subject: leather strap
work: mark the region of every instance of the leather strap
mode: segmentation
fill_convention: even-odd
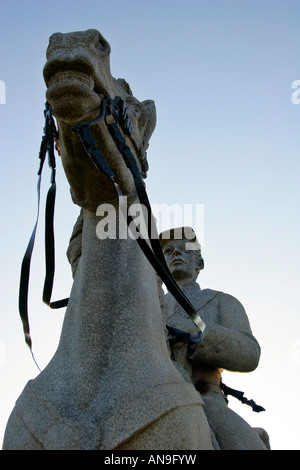
[[[23,258],[21,269],[20,283],[19,290],[19,310],[24,332],[26,345],[27,344],[31,350],[32,348],[32,343],[30,335],[30,331],[28,315],[28,295],[29,283],[30,271],[31,259],[34,246],[37,227],[39,218],[40,198],[41,175],[39,175],[38,180],[37,186],[38,204],[36,220],[25,254]]]
[[[229,387],[222,382],[221,381],[220,387],[226,397],[230,395],[236,398],[244,404],[245,404],[251,407],[253,411],[258,413],[264,411],[266,409],[261,406],[256,404],[256,402],[252,399],[248,400],[245,396],[244,398],[244,392],[233,389]]]
[[[185,310],[199,329],[199,338],[202,337],[205,326],[198,313],[177,284],[167,266],[156,230],[156,226],[141,174],[136,162],[123,136],[118,127],[117,122],[122,128],[124,134],[130,136],[132,128],[123,100],[117,96],[113,101],[110,97],[106,97],[101,101],[100,114],[94,121],[77,124],[73,129],[79,136],[84,147],[97,169],[105,174],[114,184],[120,198],[123,193],[115,180],[113,173],[98,147],[91,133],[90,126],[97,122],[104,117],[109,131],[119,151],[132,174],[140,202],[147,210],[147,217],[148,241],[138,236],[137,241],[147,258],[170,292]],[[45,215],[45,252],[46,272],[43,293],[43,302],[53,309],[58,309],[67,306],[69,298],[51,302],[55,268],[54,212],[56,193],[56,167],[54,149],[54,143],[58,136],[50,105],[46,102],[44,114],[45,118],[45,125],[39,154],[40,162],[37,187],[38,203],[36,221],[22,262],[19,292],[19,310],[26,342],[30,349],[33,357],[28,314],[28,295],[31,259],[35,241],[37,227],[39,219],[41,178],[44,163],[47,153],[49,166],[51,170],[51,184],[47,195]],[[111,124],[107,123],[106,119],[107,115],[112,115],[116,122]],[[127,225],[129,225],[134,221],[130,215],[126,214]]]
[[[138,168],[136,161],[129,148],[116,123],[108,124],[109,131],[112,136],[119,151],[123,157],[126,164],[133,176],[140,203],[145,207],[148,218],[147,222],[148,238],[151,244],[152,250],[150,248],[146,240],[137,236],[137,242],[153,267],[167,287],[169,291],[188,314],[200,331],[204,333],[205,325],[198,313],[180,288],[173,276],[170,272],[165,260],[159,240],[155,222],[150,205],[141,174]],[[128,217],[128,225],[132,222],[132,218]]]
[[[90,126],[104,117],[109,131],[126,165],[132,174],[140,203],[147,209],[147,223],[148,237],[151,247],[149,246],[148,241],[140,237],[136,239],[147,258],[170,292],[189,315],[202,334],[206,326],[195,309],[178,285],[174,278],[170,272],[165,260],[156,230],[156,226],[141,174],[136,161],[129,148],[117,124],[118,121],[126,135],[130,135],[130,125],[128,125],[128,115],[126,120],[122,119],[122,112],[124,109],[124,104],[120,97],[113,99],[107,97],[103,99],[108,110],[104,109],[103,103],[98,117],[92,121],[76,125],[72,130],[79,135],[85,149],[99,171],[103,172],[108,176],[110,180],[114,181],[114,176],[112,172],[107,170],[107,163],[97,146],[91,134]],[[108,123],[106,119],[107,115],[113,115],[116,122],[112,123]],[[128,213],[126,216],[128,226],[134,221]],[[116,186],[116,188],[120,197],[120,188]]]
[[[51,169],[51,185],[48,191],[46,204],[45,219],[45,250],[46,272],[43,293],[43,300],[50,308],[55,309],[63,307],[67,305],[69,299],[65,299],[55,302],[51,302],[51,298],[55,268],[54,230],[53,225],[56,190],[55,174],[56,168],[54,150],[54,143],[58,135],[54,122],[50,105],[46,103],[44,112],[45,120],[44,134],[42,138],[39,155],[40,163],[38,172],[37,193],[37,197],[38,201],[36,221],[22,262],[19,289],[19,311],[25,337],[25,342],[29,347],[34,358],[32,351],[32,340],[30,335],[30,331],[28,309],[28,298],[30,271],[31,261],[39,218],[40,208],[40,192],[41,188],[42,172],[46,156],[48,153],[48,162]]]
[[[52,180],[51,185],[48,191],[46,203],[45,220],[45,252],[46,274],[44,283],[43,296],[42,298],[44,303],[48,305],[52,309],[59,309],[67,306],[69,298],[67,298],[57,301],[52,302],[51,299],[54,279],[55,269],[55,249],[54,226],[54,214],[56,191],[55,174],[56,173],[52,172]]]

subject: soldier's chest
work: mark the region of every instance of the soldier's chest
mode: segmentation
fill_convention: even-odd
[[[169,314],[167,322],[168,326],[182,330],[190,333],[198,331],[194,323],[189,316],[181,306],[175,301],[170,300],[169,303]],[[203,304],[200,299],[199,301],[191,300],[192,303],[198,312],[202,320],[206,323],[218,323],[218,300],[215,298]]]

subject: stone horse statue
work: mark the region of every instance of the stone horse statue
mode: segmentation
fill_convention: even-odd
[[[93,166],[78,137],[72,130],[75,124],[93,119],[98,115],[101,101],[104,96],[121,97],[125,102],[132,125],[132,134],[126,141],[145,177],[147,170],[146,148],[155,126],[155,107],[153,101],[140,102],[133,96],[127,82],[112,78],[109,60],[110,46],[97,30],[65,34],[57,33],[50,37],[44,74],[47,90],[47,100],[51,106],[58,125],[59,137],[58,143],[65,172],[70,185],[73,201],[81,207],[82,239],[81,252],[57,350],[51,361],[37,377],[26,385],[9,418],[4,439],[4,449],[48,450],[53,449],[135,449],[168,450],[213,449],[210,431],[203,409],[203,401],[192,385],[179,372],[170,358],[166,340],[160,300],[160,289],[156,275],[134,238],[99,239],[96,233],[99,217],[95,214],[99,204],[109,204],[118,207],[118,197],[111,182]],[[123,161],[103,120],[93,125],[93,135],[116,177],[118,183],[129,204],[136,200],[136,192],[130,172]]]

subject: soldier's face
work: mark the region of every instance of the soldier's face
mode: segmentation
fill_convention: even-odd
[[[189,280],[196,279],[197,268],[196,263],[196,254],[195,250],[190,250],[185,248],[189,245],[185,240],[172,240],[165,244],[163,250],[167,264],[172,274],[176,280]]]

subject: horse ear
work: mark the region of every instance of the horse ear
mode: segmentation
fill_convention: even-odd
[[[156,126],[156,108],[155,103],[154,101],[149,99],[142,102],[142,103],[147,111],[148,115],[148,119],[146,127],[144,133],[144,140],[146,147],[144,148],[148,148],[148,143],[154,130]]]

